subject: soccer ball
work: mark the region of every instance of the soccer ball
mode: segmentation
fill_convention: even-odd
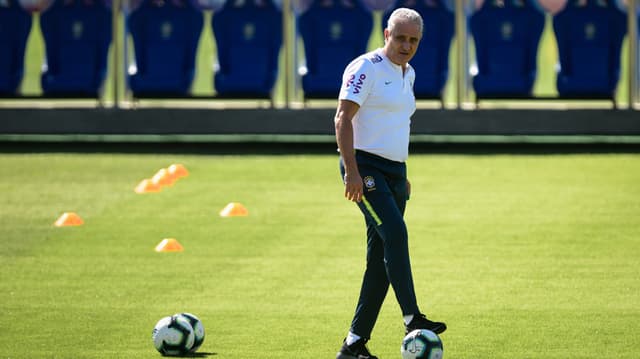
[[[192,347],[189,351],[192,353],[196,352],[197,350],[202,344],[205,338],[205,332],[204,327],[202,323],[198,317],[193,314],[189,313],[180,313],[175,315],[183,317],[191,324],[194,332],[194,343]]]
[[[405,336],[402,342],[401,349],[402,359],[443,359],[443,347],[442,342],[438,336],[438,335],[431,331],[424,329],[418,329],[411,332]]]
[[[169,355],[173,356],[186,354],[193,347],[195,339],[194,331],[188,320],[184,317],[177,315],[165,317],[159,320],[152,331],[152,337],[155,348],[163,355]]]

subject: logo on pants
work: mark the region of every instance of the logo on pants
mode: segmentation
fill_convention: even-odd
[[[363,179],[364,183],[364,184],[368,191],[372,191],[375,190],[375,181],[373,177],[371,176],[367,176]]]

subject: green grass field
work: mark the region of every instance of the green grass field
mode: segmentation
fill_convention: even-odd
[[[333,358],[347,330],[353,312],[364,262],[365,246],[362,219],[354,205],[343,199],[335,152],[328,150],[326,154],[275,155],[75,153],[1,153],[0,189],[0,358],[159,358],[150,340],[152,326],[161,317],[182,311],[195,312],[203,321],[208,334],[199,356],[219,359],[274,358]],[[420,304],[428,316],[448,322],[449,330],[442,336],[447,359],[580,358],[636,358],[640,340],[640,156],[636,154],[566,154],[546,155],[474,154],[414,154],[408,163],[414,190],[407,213],[414,273]],[[390,292],[369,346],[382,359],[398,358],[403,331],[399,309]],[[172,163],[184,163],[191,175],[158,194],[134,194],[136,183]],[[221,218],[217,213],[232,200],[243,203],[250,211],[249,217]],[[66,211],[75,211],[86,221],[82,227],[55,228],[53,222]],[[176,237],[186,248],[183,253],[156,253],[153,248],[165,237]]]

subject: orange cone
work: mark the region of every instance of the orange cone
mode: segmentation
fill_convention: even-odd
[[[172,186],[175,179],[171,176],[167,170],[167,169],[162,168],[164,169],[160,169],[151,179],[151,182],[161,187],[166,186]]]
[[[170,176],[176,179],[184,177],[188,177],[189,173],[185,167],[181,164],[173,164],[169,166],[167,170]]]
[[[155,251],[158,252],[180,252],[184,250],[183,246],[175,239],[173,238],[165,238],[155,247]]]
[[[56,227],[73,226],[79,226],[83,224],[84,223],[80,216],[73,212],[66,212],[60,217],[58,219],[54,224]]]
[[[159,185],[152,182],[153,181],[149,179],[145,179],[139,183],[136,187],[134,191],[139,194],[150,193],[155,192],[159,192],[161,189]]]
[[[231,203],[230,203],[220,211],[220,216],[223,217],[248,216],[248,210],[240,203],[233,202]]]

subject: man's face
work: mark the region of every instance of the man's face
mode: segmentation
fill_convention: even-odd
[[[386,29],[384,31],[385,43],[385,55],[394,63],[404,67],[412,58],[415,54],[422,36],[419,25],[410,21],[399,21],[392,30]]]

